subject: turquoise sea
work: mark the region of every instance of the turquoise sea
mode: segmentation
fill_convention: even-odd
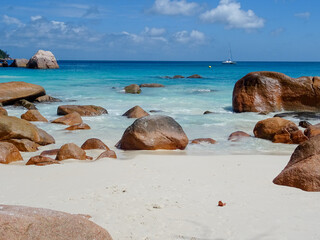
[[[60,69],[52,70],[40,70],[17,68],[0,68],[0,82],[17,81],[23,81],[38,84],[44,87],[49,95],[60,98],[64,103],[38,104],[37,106],[40,112],[50,120],[57,118],[56,111],[58,106],[62,104],[92,104],[104,107],[109,111],[108,115],[96,117],[85,117],[84,121],[90,125],[93,130],[70,132],[63,130],[65,126],[46,123],[37,123],[37,125],[46,130],[56,138],[57,144],[46,148],[54,148],[68,142],[82,144],[87,138],[94,137],[100,138],[112,148],[121,137],[123,132],[134,120],[120,116],[133,106],[138,105],[147,111],[156,110],[162,111],[154,114],[169,115],[181,124],[190,139],[210,137],[217,140],[218,144],[189,145],[183,154],[291,154],[296,145],[275,144],[259,139],[248,139],[235,143],[227,140],[230,133],[239,130],[244,131],[252,135],[252,131],[257,121],[273,116],[274,112],[266,116],[255,113],[245,113],[237,114],[232,112],[232,94],[234,83],[249,72],[258,71],[275,71],[284,73],[292,77],[309,76],[320,76],[320,63],[310,62],[239,62],[235,65],[224,65],[219,62],[165,62],[135,61],[59,61]],[[146,83],[159,83],[164,84],[166,88],[143,88],[141,94],[125,94],[122,88],[133,83],[137,84]],[[189,76],[193,74],[202,75],[203,79],[168,79],[163,77],[178,75]],[[19,116],[24,113],[24,109],[10,106],[6,108],[11,116]],[[214,112],[213,114],[203,115],[206,110]],[[118,155],[125,154],[121,151],[117,150]],[[298,119],[291,119],[297,123]]]

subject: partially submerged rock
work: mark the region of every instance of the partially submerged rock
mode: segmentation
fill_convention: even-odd
[[[29,60],[27,59],[14,59],[14,60],[10,66],[10,67],[14,67],[25,68],[27,67],[27,64]]]
[[[79,214],[71,214],[63,212],[40,208],[35,208],[22,206],[0,205],[0,231],[0,235],[2,240],[72,240],[113,240],[106,230],[89,220],[86,216]]]
[[[284,110],[289,111],[320,111],[320,77],[308,77],[292,78],[281,73],[263,71],[261,72],[253,72],[246,75],[235,84],[233,92],[233,110],[236,112],[256,112],[267,111],[271,112]]]
[[[212,114],[215,112],[209,111],[205,111],[203,114],[203,115]]]
[[[56,119],[52,121],[52,123],[68,125],[73,126],[71,125],[81,124],[83,122],[81,117],[79,113],[77,112],[73,112],[61,117]]]
[[[81,148],[84,150],[101,149],[106,150],[110,150],[108,146],[99,139],[95,138],[91,138],[87,140],[82,144]]]
[[[203,78],[203,77],[197,74],[193,74],[195,75],[188,76],[187,78]]]
[[[60,164],[60,162],[49,157],[39,155],[37,156],[31,157],[26,164],[27,165],[31,165],[42,166],[54,164]]]
[[[170,150],[179,149],[184,150],[188,143],[188,138],[184,132],[182,128],[173,118],[166,116],[156,115],[158,116],[148,116],[141,118],[137,119],[133,124],[126,129],[121,139],[117,144],[116,147],[121,149],[128,150],[147,150],[166,149]]]
[[[23,159],[19,151],[13,144],[6,142],[0,142],[0,163],[4,164],[8,164],[12,162],[18,161],[22,161]],[[1,235],[1,230],[0,231],[0,237]],[[1,226],[1,223],[0,225]],[[1,227],[0,228],[1,229]]]
[[[301,120],[316,120],[320,119],[320,112],[287,112],[283,113],[279,113],[274,115],[274,117],[289,118],[295,118]]]
[[[272,118],[271,118],[263,120],[258,122],[253,130],[255,137],[264,139],[269,140],[275,143],[298,144],[308,139],[297,126],[296,124],[288,120],[276,117]]]
[[[29,121],[33,121],[48,122],[48,121],[45,117],[44,118],[38,110],[28,110],[27,112],[21,115],[21,119],[23,119]]]
[[[24,100],[32,101],[37,98],[37,97],[42,96],[46,93],[44,88],[38,85],[28,83],[24,82],[7,82],[5,83],[0,83],[0,101],[3,105],[7,105],[12,104],[18,101],[19,100],[26,99]]]
[[[250,135],[242,131],[238,131],[231,133],[228,138],[229,141],[235,142],[241,140],[241,139],[251,137]]]
[[[18,100],[18,101],[14,103],[14,106],[20,106],[25,108],[29,110],[37,110],[36,106],[32,103],[27,100],[23,99],[22,100]]]
[[[197,138],[199,139],[195,139],[191,141],[191,144],[199,144],[204,143],[213,144],[217,143],[215,142],[217,141],[211,138]]]
[[[299,126],[303,128],[307,128],[312,125],[310,122],[306,121],[300,121],[299,124]]]
[[[149,114],[139,106],[136,106],[130,109],[121,116],[126,116],[128,118],[140,118],[146,116],[150,115]]]
[[[124,88],[125,92],[126,93],[135,94],[139,94],[141,93],[141,89],[140,89],[139,85],[135,84],[130,84],[132,85],[127,86]]]
[[[140,84],[140,88],[144,87],[149,88],[155,88],[166,87],[162,84],[154,83],[146,83],[144,84]]]
[[[57,112],[58,115],[64,115],[76,112],[82,116],[99,116],[103,114],[107,114],[108,113],[107,110],[102,107],[93,105],[62,105],[58,107]]]
[[[172,79],[177,79],[186,78],[184,76],[180,75],[176,75],[172,77],[174,78]]]
[[[275,184],[293,187],[299,188],[305,191],[320,191],[320,135],[317,135],[309,140],[304,142],[297,147],[291,157],[287,165],[277,177],[273,181]]]
[[[57,154],[56,159],[57,160],[61,161],[62,160],[71,159],[86,160],[86,152],[75,144],[71,143],[67,143],[69,144],[65,144],[62,146]]]
[[[89,125],[85,123],[81,123],[79,124],[73,125],[69,127],[68,126],[65,130],[73,131],[74,130],[89,130],[91,129]]]
[[[41,69],[55,69],[59,68],[59,66],[54,55],[49,51],[40,50],[28,61],[27,66],[28,68]]]
[[[41,103],[50,102],[61,102],[61,100],[57,98],[55,98],[51,96],[47,95],[43,95],[43,96],[38,97],[33,101]]]

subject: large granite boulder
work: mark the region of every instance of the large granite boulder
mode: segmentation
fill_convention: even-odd
[[[82,116],[99,116],[103,114],[108,114],[107,110],[102,107],[93,105],[62,105],[58,107],[57,112],[58,115],[64,115],[75,112],[79,113]]]
[[[188,138],[182,128],[173,118],[166,116],[156,115],[158,116],[148,116],[141,118],[137,119],[133,124],[126,129],[121,139],[117,144],[116,147],[121,149],[128,150],[147,150],[166,149],[170,150],[179,149],[184,150],[188,143]]]
[[[27,100],[32,101],[38,97],[44,95],[46,93],[44,88],[38,85],[33,84],[24,82],[8,82],[4,83],[0,83],[0,102],[4,105],[12,104],[18,101],[23,99]]]
[[[298,144],[308,139],[302,132],[295,123],[292,122],[288,120],[277,117],[273,117],[275,118],[271,118],[260,121],[256,124],[254,130],[253,130],[255,137],[264,139],[269,140],[275,143]]]
[[[77,214],[71,214],[63,212],[40,208],[35,208],[22,206],[0,205],[0,238],[6,240],[63,240],[109,240],[113,240],[106,230],[89,220],[87,215]]]
[[[86,152],[75,144],[71,143],[67,143],[69,144],[64,144],[57,153],[56,160],[62,161],[61,160],[71,159],[86,160]]]
[[[308,77],[292,78],[281,73],[263,71],[261,72],[253,72],[246,75],[235,84],[233,92],[233,110],[236,112],[264,112],[262,111],[270,112],[286,110],[289,111],[320,111],[320,77]]]
[[[27,112],[21,115],[21,119],[23,119],[29,121],[33,121],[48,122],[48,121],[45,117],[44,118],[38,110],[28,110]]]
[[[18,161],[22,161],[23,159],[19,151],[13,144],[6,142],[0,142],[0,163],[4,164],[8,164],[12,162]],[[2,225],[0,223],[0,230]],[[1,229],[0,231],[0,237],[1,235]]]
[[[36,127],[36,126],[25,120],[14,117],[8,116],[3,116],[1,117],[0,118],[0,140],[21,139],[28,139],[32,141],[41,145],[45,145],[49,144],[54,143],[54,140],[52,136],[47,133],[43,130]]]
[[[121,116],[126,116],[128,118],[139,118],[144,117],[149,115],[148,113],[139,106],[136,106],[130,109]]]
[[[55,69],[59,68],[59,66],[54,55],[49,51],[40,50],[28,61],[27,66],[28,68],[41,69]]]
[[[10,66],[11,67],[19,67],[23,68],[27,67],[27,64],[29,60],[27,59],[14,59],[14,60]]]
[[[317,135],[309,140],[304,142],[297,147],[291,157],[287,165],[277,177],[272,181],[276,184],[299,188],[306,191],[320,191],[320,135]]]

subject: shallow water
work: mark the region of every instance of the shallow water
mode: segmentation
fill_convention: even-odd
[[[214,145],[205,144],[197,145],[189,145],[182,154],[291,154],[296,145],[274,144],[264,140],[251,138],[235,143],[228,142],[227,139],[230,133],[241,130],[251,134],[257,121],[273,116],[274,113],[265,116],[254,113],[246,113],[236,114],[232,112],[232,93],[235,82],[248,73],[254,71],[278,71],[293,77],[320,75],[320,63],[266,62],[240,62],[236,65],[224,65],[219,62],[123,62],[101,61],[59,61],[60,69],[52,70],[38,70],[18,68],[0,68],[0,82],[15,81],[25,81],[43,86],[49,95],[62,99],[64,103],[38,104],[37,106],[41,113],[50,120],[57,118],[56,111],[58,106],[62,104],[92,104],[104,107],[110,114],[97,117],[85,117],[84,121],[91,126],[92,130],[70,132],[63,130],[65,126],[46,123],[37,123],[37,125],[46,130],[56,138],[58,144],[45,148],[52,148],[70,142],[81,144],[89,137],[96,137],[101,139],[110,146],[114,146],[121,137],[123,132],[134,120],[120,116],[133,106],[138,105],[147,111],[152,110],[162,110],[156,114],[169,115],[181,124],[190,139],[208,137],[215,139],[218,143]],[[123,87],[133,83],[159,83],[164,84],[166,88],[143,88],[141,94],[124,94]],[[204,79],[168,79],[163,77],[177,75],[189,76],[193,74],[200,74]],[[10,115],[19,116],[26,111],[20,108],[6,107]],[[215,113],[203,116],[203,112],[208,110]],[[298,124],[298,119],[291,119]],[[119,151],[118,153],[126,155]],[[208,68],[210,64],[212,68]]]

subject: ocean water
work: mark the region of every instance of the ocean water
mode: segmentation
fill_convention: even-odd
[[[123,156],[134,153],[126,153],[113,147],[121,137],[124,131],[134,120],[120,116],[133,106],[138,105],[147,111],[154,110],[159,110],[158,114],[171,116],[181,125],[190,139],[210,137],[217,140],[217,144],[188,145],[185,151],[174,151],[181,154],[209,155],[220,154],[291,154],[296,145],[274,144],[268,141],[253,138],[247,139],[234,143],[227,140],[230,133],[240,130],[252,134],[253,129],[257,121],[273,116],[274,112],[266,116],[255,113],[245,113],[237,114],[232,112],[232,93],[235,82],[250,72],[257,71],[278,71],[293,77],[320,75],[320,63],[306,62],[240,62],[236,65],[224,65],[219,62],[181,62],[85,61],[59,61],[60,69],[50,70],[40,70],[17,68],[0,68],[0,82],[17,81],[23,81],[40,85],[44,87],[49,95],[60,98],[63,103],[37,104],[39,110],[49,121],[57,118],[56,111],[58,106],[64,104],[91,104],[101,106],[107,109],[110,114],[96,117],[84,117],[84,122],[90,125],[92,129],[88,131],[75,131],[71,132],[64,130],[65,126],[47,123],[35,123],[40,127],[44,129],[54,136],[57,142],[54,146],[48,146],[41,149],[49,149],[58,147],[65,143],[72,142],[80,145],[87,139],[93,137],[99,138],[116,151],[118,155]],[[166,88],[143,88],[141,94],[125,94],[122,88],[133,83],[137,84],[146,83],[159,83],[164,84]],[[168,79],[163,77],[178,75],[189,76],[197,73],[205,78],[199,79]],[[18,117],[27,110],[17,107],[9,106],[5,107],[11,115]],[[203,115],[206,110],[214,112],[213,114]],[[299,120],[291,119],[298,124]]]

